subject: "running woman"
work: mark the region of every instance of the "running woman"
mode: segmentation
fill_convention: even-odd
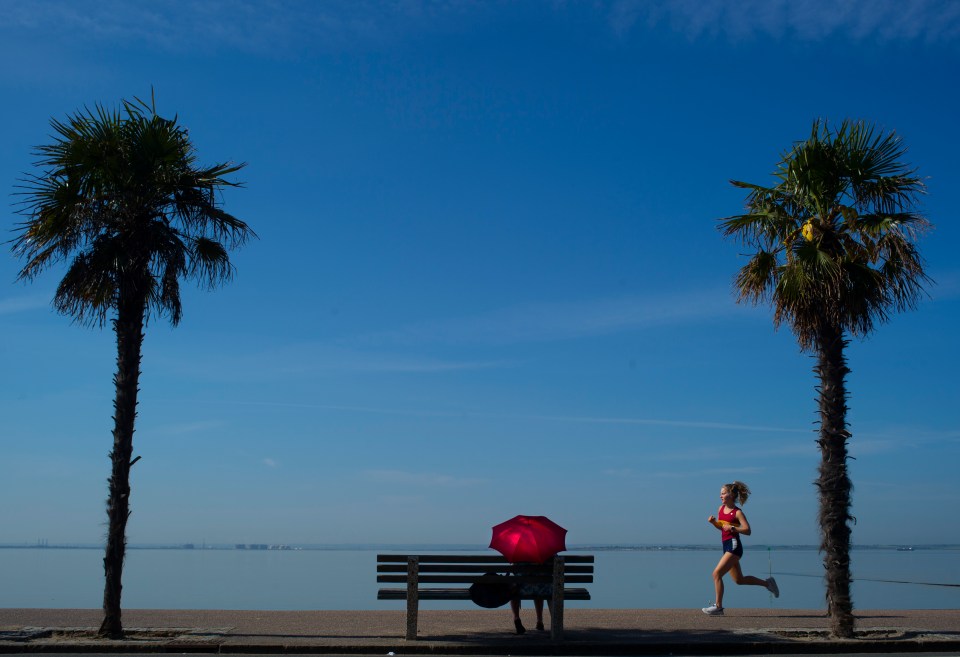
[[[717,516],[709,516],[708,521],[722,531],[723,554],[713,572],[713,578],[716,594],[715,603],[701,610],[708,615],[724,615],[723,601],[724,589],[723,576],[729,572],[735,584],[763,586],[775,596],[779,598],[779,589],[773,576],[765,580],[756,577],[743,575],[740,565],[740,560],[743,554],[743,547],[740,535],[751,535],[751,528],[743,512],[736,504],[743,505],[751,493],[744,482],[735,481],[722,487],[720,493],[722,503],[717,512]]]

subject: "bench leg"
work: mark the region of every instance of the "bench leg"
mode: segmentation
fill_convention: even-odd
[[[551,639],[555,641],[559,641],[563,639],[564,625],[564,588],[565,584],[564,567],[564,556],[557,555],[554,559],[552,602],[550,611],[551,615]]]
[[[417,557],[410,557],[408,561],[407,584],[407,609],[406,640],[416,640],[418,632],[418,618],[419,596],[418,590],[419,568],[419,561]]]

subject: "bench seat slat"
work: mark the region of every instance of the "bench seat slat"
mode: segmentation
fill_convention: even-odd
[[[377,563],[406,563],[410,557],[417,557],[421,564],[428,563],[496,563],[509,564],[505,557],[498,555],[436,555],[426,554],[422,555],[404,554],[377,554]],[[594,563],[595,559],[593,555],[563,554],[566,564],[577,563]]]
[[[494,572],[532,574],[544,573],[547,577],[552,576],[552,569],[545,567],[527,567],[513,568],[506,565],[501,569],[494,568],[490,565],[458,565],[420,564],[419,573],[449,573],[456,572],[482,574],[488,572]],[[377,573],[407,573],[407,564],[397,564],[395,565],[377,565]],[[593,573],[595,568],[591,565],[573,565],[564,567],[564,573]]]
[[[429,584],[472,584],[477,581],[477,575],[420,575],[419,582]],[[377,581],[384,584],[402,584],[407,582],[407,575],[377,575]],[[566,575],[563,580],[570,584],[593,584],[593,575]],[[554,580],[549,577],[524,577],[523,581],[536,584],[550,584]]]
[[[422,600],[470,600],[469,589],[463,588],[419,588],[418,597]],[[406,600],[406,589],[379,589],[377,598],[383,600]],[[586,588],[564,588],[564,600],[590,600],[590,594]],[[531,600],[537,596],[522,595],[520,599]]]

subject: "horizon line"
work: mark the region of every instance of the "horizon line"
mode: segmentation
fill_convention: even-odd
[[[127,549],[225,550],[273,551],[284,550],[354,550],[363,551],[379,549],[391,550],[408,549],[427,549],[441,551],[490,550],[489,546],[473,543],[382,543],[378,542],[338,543],[270,543],[254,542],[206,543],[174,542],[170,543],[144,543],[128,544]],[[716,545],[711,543],[574,543],[565,552],[593,550],[600,551],[637,551],[671,549],[676,550],[716,549]],[[103,549],[105,544],[77,542],[73,543],[23,542],[19,543],[0,543],[0,549]],[[852,545],[851,549],[960,549],[960,543],[873,543],[872,544]],[[821,549],[815,544],[755,544],[752,548],[814,550]]]

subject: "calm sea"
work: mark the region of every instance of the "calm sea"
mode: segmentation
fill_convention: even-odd
[[[129,549],[124,575],[123,603],[125,608],[192,609],[335,610],[401,609],[401,603],[376,600],[375,564],[377,552],[409,552],[382,548],[358,549],[246,550],[222,549]],[[643,549],[589,549],[596,557],[596,573],[591,602],[569,602],[569,606],[595,608],[698,608],[713,600],[711,572],[719,556],[719,550],[671,548]],[[911,551],[876,548],[856,549],[852,552],[856,609],[935,609],[960,607],[960,548],[945,548],[916,548]],[[0,548],[0,608],[100,608],[103,598],[102,550],[63,548]],[[744,573],[765,578],[771,574],[778,579],[782,597],[775,600],[762,588],[727,584],[726,606],[824,609],[822,562],[816,548],[749,548],[742,562]],[[473,603],[467,602],[423,602],[423,608],[470,609]],[[414,552],[437,553],[443,550],[418,547]]]

